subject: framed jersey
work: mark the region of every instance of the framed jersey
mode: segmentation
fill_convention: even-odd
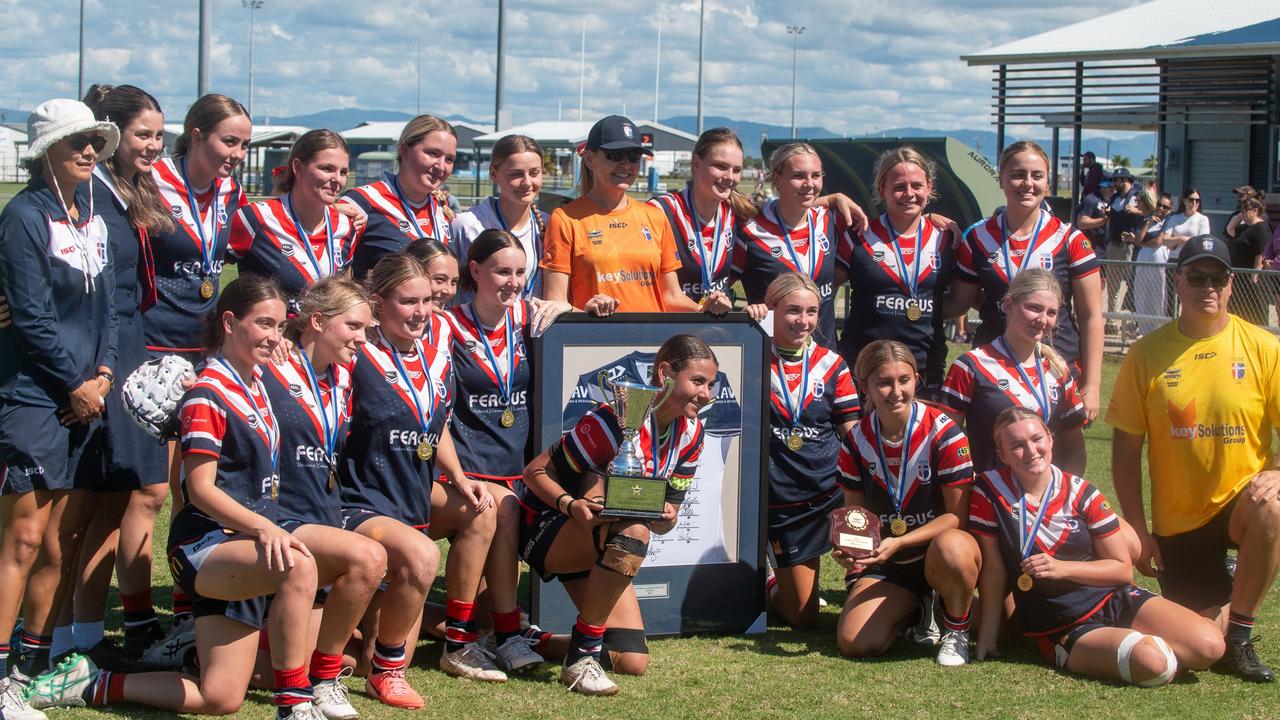
[[[605,399],[598,379],[649,383],[655,354],[665,340],[681,333],[697,336],[710,346],[720,363],[713,390],[714,401],[703,409],[699,419],[705,432],[698,468],[682,502],[675,530],[651,538],[648,555],[634,582],[648,635],[763,632],[765,628],[764,577],[766,479],[761,469],[767,466],[768,395],[762,379],[768,376],[769,341],[762,331],[744,313],[715,318],[700,314],[636,313],[615,316],[604,320],[580,314],[562,316],[533,345],[537,373],[531,419],[536,447],[547,448],[573,427],[583,415]],[[559,582],[539,583],[532,584],[532,621],[553,632],[568,632],[578,613]]]

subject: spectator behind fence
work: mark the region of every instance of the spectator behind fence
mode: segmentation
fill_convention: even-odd
[[[1183,245],[1193,237],[1204,234],[1208,234],[1210,229],[1208,219],[1201,211],[1201,195],[1194,187],[1188,187],[1181,195],[1182,211],[1170,217],[1165,223],[1160,238],[1161,243],[1170,250],[1169,260],[1176,260]]]
[[[1264,205],[1255,197],[1249,197],[1242,201],[1242,214],[1235,238],[1229,242],[1233,270],[1256,270],[1262,268],[1263,254],[1269,239],[1264,216]],[[1263,284],[1267,279],[1256,273],[1237,273],[1236,291],[1231,297],[1230,311],[1255,324],[1267,326],[1269,288]]]
[[[1109,180],[1103,180],[1098,187],[1084,196],[1079,206],[1075,222],[1076,228],[1082,232],[1089,240],[1093,246],[1096,254],[1102,254],[1106,246],[1106,230],[1107,216],[1111,199],[1114,193],[1114,189]]]
[[[1247,184],[1233,189],[1237,202],[1236,208],[1228,220],[1224,233],[1229,241],[1235,240],[1242,231],[1244,225],[1248,225],[1244,221],[1244,205],[1250,199],[1256,199],[1261,203],[1264,209],[1262,220],[1265,228],[1270,232],[1270,223],[1265,214],[1266,200],[1266,193],[1262,190],[1253,188]]]
[[[1154,209],[1137,232],[1134,243],[1138,248],[1137,260],[1139,264],[1135,269],[1134,283],[1135,309],[1137,314],[1145,316],[1166,316],[1166,268],[1156,265],[1168,262],[1170,251],[1160,241],[1160,236],[1172,210],[1172,197],[1164,192],[1155,203]],[[1155,320],[1138,320],[1138,331],[1142,336],[1155,329],[1162,322]],[[1140,200],[1140,205],[1151,194],[1148,189]]]
[[[1112,261],[1127,262],[1133,260],[1133,240],[1145,220],[1146,213],[1138,206],[1138,196],[1143,190],[1135,181],[1131,171],[1123,166],[1113,170],[1111,177],[1114,193],[1110,201],[1106,231],[1105,259]],[[1133,277],[1133,267],[1121,264],[1113,264],[1106,268],[1104,283],[1106,287],[1107,304],[1103,310],[1120,311],[1123,304],[1132,307],[1132,300],[1126,301],[1126,286],[1132,287]]]
[[[1102,166],[1096,162],[1096,156],[1092,151],[1082,154],[1080,190],[1082,200],[1090,194],[1097,194],[1098,189],[1104,180],[1104,174]]]

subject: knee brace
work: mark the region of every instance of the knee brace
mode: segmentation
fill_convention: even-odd
[[[627,577],[634,577],[637,573],[647,555],[648,542],[619,533],[610,532],[606,535],[601,555],[597,562],[598,566]]]
[[[644,630],[628,628],[607,628],[604,635],[603,646],[603,651],[600,656],[600,661],[605,670],[612,670],[612,663],[611,652],[626,653],[632,653],[648,655],[649,651]]]
[[[1177,662],[1176,657],[1167,643],[1159,636],[1146,635],[1137,631],[1132,631],[1120,644],[1117,649],[1117,663],[1119,674],[1124,682],[1146,688],[1157,687],[1167,684],[1171,681],[1177,669]],[[1165,660],[1165,670],[1158,675],[1142,682],[1133,682],[1131,675],[1131,655],[1135,646],[1143,639],[1149,637],[1158,649],[1163,653]]]

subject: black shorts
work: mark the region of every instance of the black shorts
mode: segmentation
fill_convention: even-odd
[[[58,420],[57,409],[9,403],[0,406],[0,494],[11,495],[39,491],[89,490],[100,482],[105,469],[103,453],[103,425],[99,418],[87,425],[77,424],[65,428]]]
[[[768,512],[768,539],[774,566],[779,568],[796,566],[827,553],[831,548],[829,539],[830,529],[829,513],[842,505],[844,501],[843,493],[837,488],[830,496],[817,498],[806,504],[778,507],[769,507]]]
[[[374,518],[387,517],[402,522],[397,518],[385,515],[376,511],[363,508],[342,508],[342,529],[354,532],[360,525]],[[425,536],[429,532],[429,523],[422,525],[409,525],[414,529],[421,531]],[[284,528],[291,532],[299,525],[306,523],[298,522],[291,527]]]
[[[185,542],[175,542],[169,546],[168,557],[175,584],[187,590],[192,596],[192,606],[195,617],[223,616],[260,630],[264,625],[270,602],[269,595],[241,600],[230,601],[204,597],[195,592],[196,578],[205,561],[214,548],[236,536],[220,528],[214,528]]]
[[[1095,612],[1069,628],[1055,638],[1051,636],[1037,636],[1037,643],[1045,660],[1059,668],[1063,668],[1075,643],[1086,634],[1094,630],[1105,627],[1118,628],[1130,628],[1138,611],[1147,601],[1158,596],[1140,587],[1130,585],[1124,588],[1118,588]]]
[[[558,576],[546,570],[545,563],[547,554],[556,536],[570,518],[553,510],[538,512],[527,508],[522,508],[519,532],[519,555],[544,582],[549,582]]]
[[[924,558],[920,557],[916,560],[906,563],[895,563],[891,562],[867,567],[858,575],[849,574],[846,578],[846,588],[851,589],[855,581],[862,578],[882,580],[903,588],[918,596],[922,595],[933,590],[926,579]]]
[[[1229,521],[1241,493],[1237,493],[1220,512],[1199,528],[1174,536],[1154,536],[1165,567],[1158,579],[1163,596],[1196,612],[1222,607],[1231,601],[1232,580],[1225,563],[1227,549],[1236,547],[1229,537]]]

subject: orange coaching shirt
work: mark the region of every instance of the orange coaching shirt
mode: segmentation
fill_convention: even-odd
[[[590,198],[581,197],[553,211],[546,232],[541,267],[546,271],[564,273],[569,276],[568,301],[579,309],[595,294],[605,294],[618,299],[618,312],[651,312],[664,310],[660,283],[663,274],[676,271],[681,267],[672,231],[662,210],[630,198],[622,209],[604,214]]]

